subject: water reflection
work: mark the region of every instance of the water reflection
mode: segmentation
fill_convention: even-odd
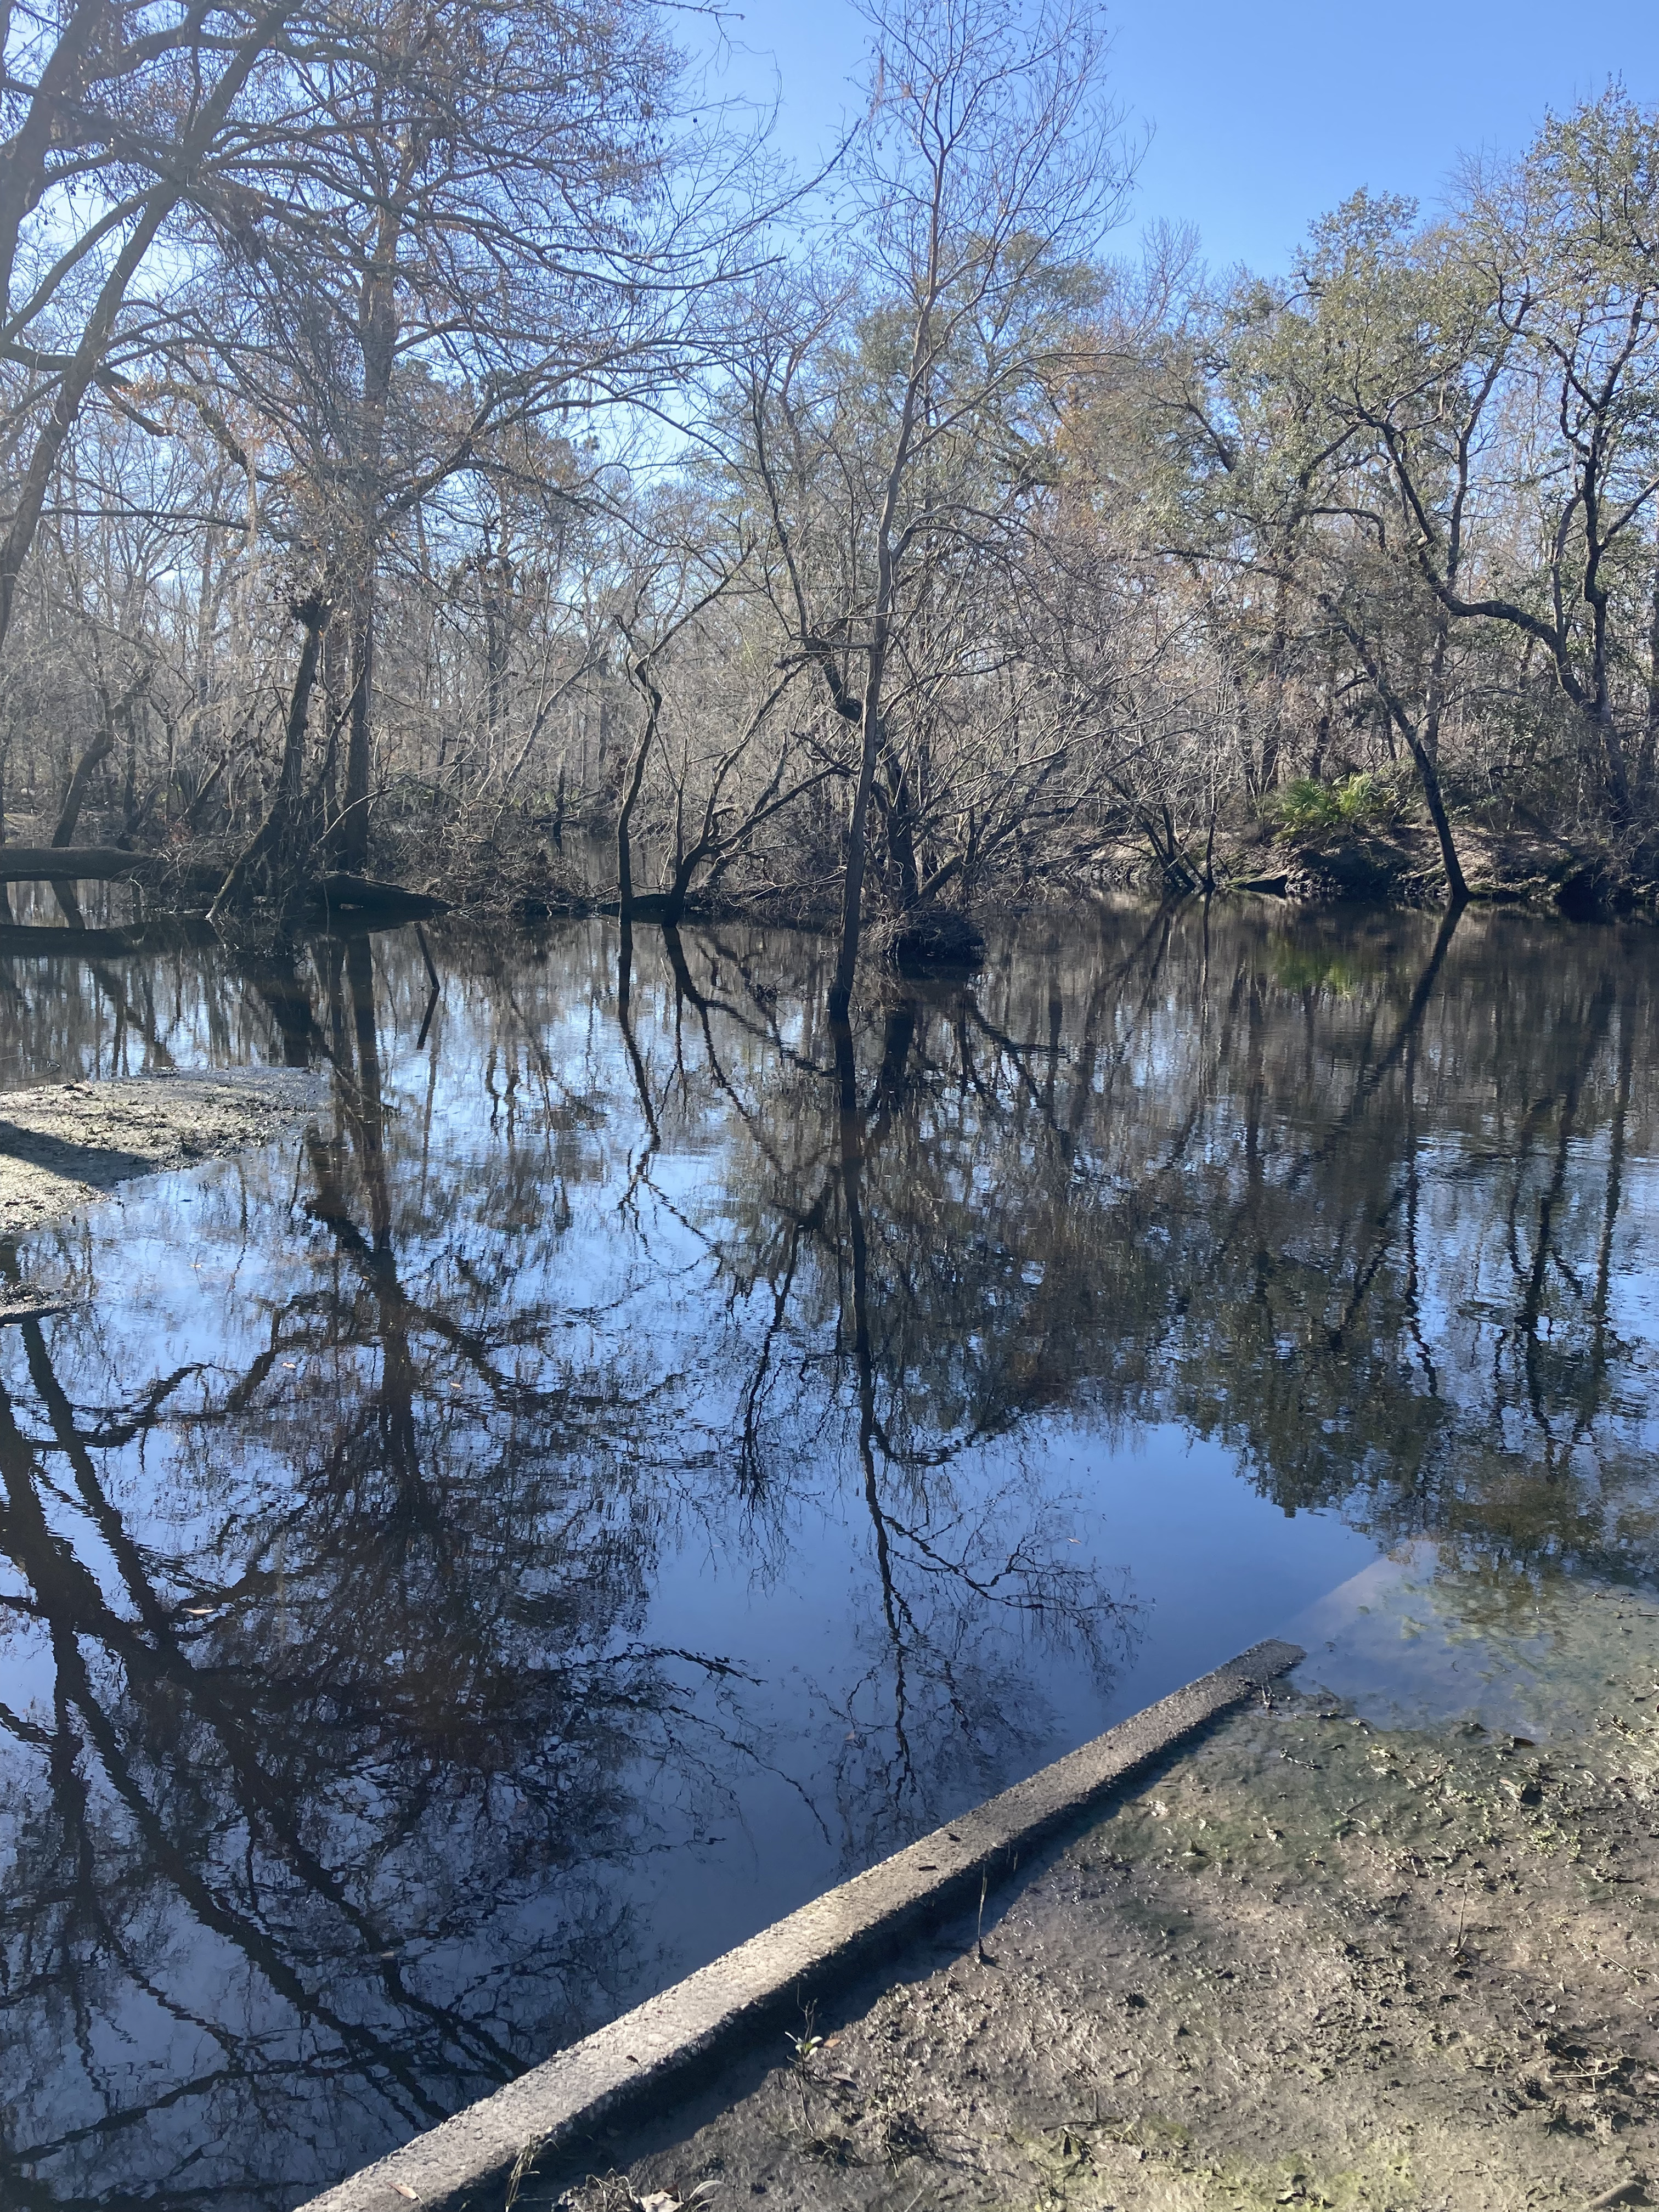
[[[788,933],[641,933],[623,968],[604,923],[514,941],[360,935],[241,961],[186,939],[60,963],[17,959],[10,1077],[255,1059],[330,1067],[331,1111],[273,1153],[154,1183],[0,1260],[77,1304],[0,1334],[0,1834],[3,1838],[0,2195],[8,2203],[280,2208],[500,2080],[752,1926],[1268,1628],[1331,1546],[1430,1534],[1474,1572],[1650,1575],[1655,1534],[1647,1384],[1656,1329],[1638,1230],[1653,1195],[1656,1061],[1649,939],[1469,917],[1281,923],[1196,908],[1022,923],[974,990],[894,996],[854,1039],[822,1027],[823,948]],[[1253,1568],[1137,1448],[1179,1435],[1208,1440],[1216,1480],[1303,1517],[1258,1520]],[[1159,1643],[1158,1577],[1110,1503],[1133,1494],[1210,1604],[1204,1627]]]

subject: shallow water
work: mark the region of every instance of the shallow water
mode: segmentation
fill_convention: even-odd
[[[1306,1610],[1389,1552],[1407,1562],[1452,1659],[1474,1591],[1505,1621],[1551,1577],[1651,1586],[1656,1482],[1650,1371],[1659,1333],[1649,1237],[1659,1153],[1654,938],[1470,915],[1291,916],[1200,908],[1030,917],[1003,932],[969,989],[876,1000],[840,1060],[822,1018],[825,949],[805,936],[732,929],[636,939],[624,1001],[614,925],[573,922],[532,939],[409,931],[299,947],[291,960],[239,961],[164,933],[138,950],[112,933],[94,960],[0,956],[0,1083],[262,1060],[333,1069],[333,1108],[270,1153],[136,1185],[88,1217],[0,1251],[0,1266],[72,1301],[65,1313],[0,1333],[0,2202],[283,2209],[909,1837]],[[1405,1567],[1385,1569],[1389,1638],[1344,1633],[1342,1664],[1387,1697]]]

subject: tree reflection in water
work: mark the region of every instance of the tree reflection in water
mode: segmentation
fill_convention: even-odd
[[[819,1838],[802,1889],[869,1859],[1063,1747],[1049,1693],[1065,1673],[1109,1686],[1136,1645],[1133,1565],[1083,1548],[1055,1442],[1175,1422],[1233,1449],[1243,1477],[1286,1509],[1336,1508],[1382,1539],[1431,1533],[1490,1573],[1650,1573],[1654,1536],[1645,1382],[1652,1352],[1633,1226],[1652,1196],[1656,1066],[1647,940],[1486,919],[1270,922],[1196,908],[1024,923],[975,989],[895,995],[856,1038],[820,1026],[822,947],[787,934],[641,934],[620,993],[613,936],[595,923],[503,946],[454,936],[434,1008],[422,948],[398,937],[327,941],[241,966],[190,945],[84,983],[18,963],[24,1050],[71,1071],[160,1057],[313,1060],[331,1069],[331,1111],[274,1153],[155,1185],[0,1261],[85,1302],[0,1334],[0,1707],[4,1958],[0,2195],[7,2203],[283,2207],[694,1963],[664,1896],[743,1878],[745,1823],[781,1793]],[[738,1647],[745,1591],[801,1593],[799,1649],[757,1662]],[[708,1585],[726,1610],[681,1610],[663,1593]]]

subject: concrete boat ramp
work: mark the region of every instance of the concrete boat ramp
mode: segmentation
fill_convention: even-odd
[[[1117,1790],[1228,1710],[1257,1696],[1304,1656],[1297,1646],[1270,1640],[1156,1703],[1036,1775],[811,1903],[497,2092],[310,2201],[302,2212],[391,2212],[398,2200],[454,2212],[526,2203],[527,2182],[542,2202],[557,2185],[609,2163],[624,2136],[682,2105],[764,2040],[773,2046],[922,1935],[997,1893],[1046,1846],[1089,1817]]]
[[[1340,2212],[1601,2212],[1659,2198],[1659,1601],[1633,1588],[1493,1570],[1409,1547],[1380,1560],[1293,1625],[1316,1659],[1283,1642],[1260,1646],[814,1904],[314,2201],[306,2212],[396,2212],[399,2203],[514,2212],[1248,2212],[1296,2204]]]

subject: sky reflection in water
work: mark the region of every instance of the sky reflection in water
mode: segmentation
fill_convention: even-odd
[[[273,1152],[150,1182],[0,1257],[13,1276],[76,1296],[61,1316],[0,1332],[0,1838],[7,1974],[0,2001],[0,2200],[282,2209],[844,1875],[1263,1634],[1405,1540],[1483,1588],[1553,1574],[1651,1580],[1654,1280],[1645,1252],[1659,1103],[1650,937],[1474,916],[1287,917],[1193,909],[1026,920],[974,988],[873,1005],[849,1059],[821,1024],[825,948],[787,932],[640,936],[622,1003],[613,925],[570,924],[537,939],[436,939],[437,1002],[412,933],[326,943],[252,964],[198,948],[9,966],[4,1079],[272,1059],[332,1064],[332,1109]]]

